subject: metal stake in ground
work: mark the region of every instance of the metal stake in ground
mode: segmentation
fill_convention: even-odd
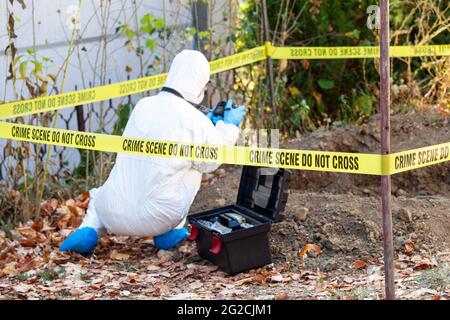
[[[275,105],[274,81],[274,75],[272,61],[271,57],[266,57],[266,64],[268,80],[270,98],[270,102],[272,111],[272,128],[277,128],[277,114]],[[263,19],[264,31],[264,42],[270,42],[269,23],[268,18],[266,1],[264,0],[262,2]]]
[[[389,0],[380,0],[380,16],[381,26],[380,35],[380,104],[381,118],[380,122],[381,128],[381,154],[386,155],[390,153],[390,64],[389,47],[390,43],[389,4]],[[384,244],[384,258],[385,280],[385,289],[386,299],[390,300],[395,299],[394,277],[393,254],[393,238],[392,223],[391,200],[391,175],[381,176],[381,196]]]

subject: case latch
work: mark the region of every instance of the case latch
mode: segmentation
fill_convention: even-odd
[[[191,227],[190,233],[188,237],[189,240],[196,240],[196,238],[197,238],[199,234],[199,230],[196,226],[192,224]]]
[[[221,251],[222,247],[222,243],[220,238],[216,235],[212,235],[212,246],[209,250],[210,252],[214,254],[218,254]]]

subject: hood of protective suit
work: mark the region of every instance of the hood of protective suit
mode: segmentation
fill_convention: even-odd
[[[204,89],[210,78],[210,66],[205,56],[201,52],[193,50],[184,50],[175,56],[169,71],[168,77],[164,86],[171,88],[177,91],[188,101],[198,104],[204,99]]]

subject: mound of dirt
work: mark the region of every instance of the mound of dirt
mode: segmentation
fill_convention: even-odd
[[[345,127],[335,125],[330,128],[321,128],[312,133],[288,143],[282,147],[292,149],[315,150],[346,152],[369,153],[379,153],[380,147],[380,139],[379,116],[375,115],[368,123],[361,126],[350,125]],[[438,112],[430,111],[424,113],[395,114],[391,117],[391,142],[392,152],[396,152],[443,143],[450,141],[450,122]],[[356,195],[379,195],[379,177],[367,175],[334,173],[295,170],[291,184],[291,188],[308,191],[328,192],[338,194],[350,192]],[[399,195],[450,195],[450,162],[442,164],[423,168],[398,174],[392,176],[392,193]]]
[[[318,268],[327,272],[339,269],[351,268],[354,261],[359,260],[369,261],[382,258],[383,250],[383,236],[381,227],[380,206],[379,198],[348,195],[338,195],[327,193],[305,193],[293,192],[289,197],[285,220],[272,226],[271,237],[272,252],[275,259],[289,261],[291,265],[305,264],[308,268],[314,270]],[[422,251],[433,252],[448,249],[450,245],[450,199],[442,197],[421,197],[417,198],[395,197],[393,201],[394,244],[396,253],[411,254],[416,254]],[[298,259],[298,252],[307,244],[317,244],[320,248],[322,253],[313,259]],[[304,207],[309,208],[305,222],[294,218],[295,214]]]

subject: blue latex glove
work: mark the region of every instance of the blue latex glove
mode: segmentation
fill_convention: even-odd
[[[232,108],[232,100],[228,100],[227,104],[225,107],[224,118],[224,122],[232,124],[238,126],[240,125],[245,116],[245,110],[244,106],[240,106],[236,108]]]
[[[96,245],[98,241],[98,237],[97,233],[94,228],[89,227],[85,227],[77,230],[68,237],[61,245],[59,249],[61,251],[70,251],[75,252],[81,254],[86,254],[90,253],[94,250]]]
[[[155,246],[159,249],[169,250],[173,248],[178,244],[187,238],[189,234],[189,230],[186,228],[182,228],[178,229],[174,229],[168,232],[158,236],[155,236],[154,239]]]
[[[216,116],[215,117],[214,112],[216,108],[215,106],[207,115],[208,119],[209,117],[211,121],[212,121],[215,126],[216,124],[219,120],[224,120],[222,116]]]

